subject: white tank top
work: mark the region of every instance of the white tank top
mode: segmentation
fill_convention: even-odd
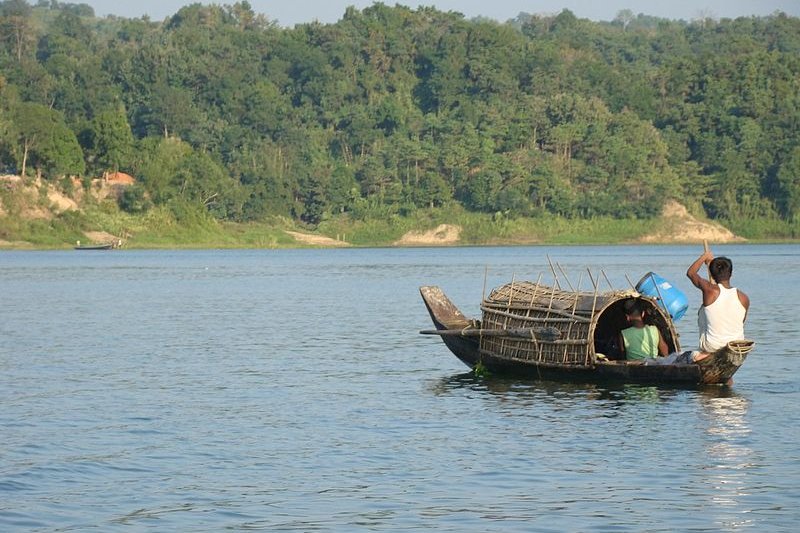
[[[698,312],[698,326],[700,334],[700,351],[711,352],[723,347],[730,341],[744,339],[744,322],[746,310],[739,299],[737,288],[728,288],[718,285],[720,293],[717,299],[708,306],[701,306]]]

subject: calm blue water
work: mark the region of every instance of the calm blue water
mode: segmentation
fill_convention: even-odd
[[[1,252],[0,259],[0,531],[219,531],[224,529],[286,531],[794,531],[800,519],[800,394],[796,316],[800,292],[800,246],[715,246],[735,261],[734,280],[753,300],[746,332],[759,343],[730,389],[687,390],[638,386],[609,387],[471,377],[438,339],[416,334],[431,325],[417,290],[421,284],[439,284],[467,315],[475,315],[484,288],[549,272],[548,257],[568,274],[573,285],[589,286],[587,266],[595,277],[622,287],[652,269],[686,292],[693,306],[678,324],[685,349],[695,344],[697,295],[683,273],[701,250],[698,246],[230,251]]]

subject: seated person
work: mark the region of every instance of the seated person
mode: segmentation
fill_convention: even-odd
[[[627,360],[640,360],[662,356],[666,356],[668,352],[668,347],[656,325],[646,325],[644,321],[645,311],[641,300],[631,298],[625,301],[623,305],[627,321],[631,326],[620,331],[620,346]]]

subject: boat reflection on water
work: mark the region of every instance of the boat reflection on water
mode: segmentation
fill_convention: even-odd
[[[684,386],[648,385],[616,382],[602,383],[575,383],[559,381],[529,380],[496,376],[476,376],[473,371],[449,376],[433,382],[430,388],[435,395],[459,394],[458,390],[467,390],[498,399],[505,405],[517,403],[521,406],[529,405],[532,401],[550,403],[558,407],[573,406],[578,409],[585,407],[594,411],[599,408],[604,417],[613,417],[637,406],[663,404],[664,408],[656,412],[665,417],[685,416],[684,404],[695,399],[703,406],[698,415],[705,420],[701,423],[710,435],[737,436],[749,431],[744,422],[748,400],[735,392],[732,388],[713,385],[701,386],[688,389]],[[728,443],[723,441],[718,444],[721,454]],[[674,419],[676,425],[685,427],[685,421]]]
[[[603,495],[597,513],[608,507],[624,508],[653,504],[649,511],[668,520],[680,518],[676,530],[734,530],[757,523],[759,511],[769,504],[772,489],[764,481],[763,460],[754,445],[750,417],[751,399],[728,387],[712,386],[693,388],[618,384],[575,383],[514,379],[461,373],[430,382],[430,393],[447,401],[440,402],[443,412],[466,413],[472,425],[465,432],[465,441],[479,450],[490,442],[492,453],[508,455],[521,463],[521,475],[538,476],[552,485],[538,496],[540,505],[551,504],[548,494],[568,494],[570,498],[592,501],[599,490]],[[576,478],[592,489],[586,494],[574,483]],[[642,487],[654,494],[649,499],[638,496]]]
[[[702,493],[708,496],[707,508],[714,514],[718,524],[725,530],[732,530],[753,525],[753,519],[748,516],[752,510],[748,508],[745,499],[750,496],[755,486],[752,478],[758,466],[754,457],[754,450],[749,446],[752,431],[747,419],[750,402],[748,398],[734,394],[727,388],[727,394],[704,394],[700,396],[700,402],[703,409],[701,415],[705,420],[706,462],[705,468],[699,471],[700,478],[698,482],[703,488]]]
[[[601,383],[578,383],[558,381],[534,380],[496,376],[478,376],[473,372],[466,372],[452,375],[441,379],[434,383],[431,389],[435,394],[444,394],[460,389],[471,389],[477,391],[483,391],[491,395],[523,398],[527,395],[548,395],[560,397],[576,396],[591,400],[626,402],[656,402],[670,399],[687,394],[696,394],[705,399],[738,397],[737,393],[730,388],[713,385],[696,387],[688,389],[684,386],[654,385],[615,382]]]

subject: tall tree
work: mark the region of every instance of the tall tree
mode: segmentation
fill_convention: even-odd
[[[796,146],[790,153],[789,157],[781,165],[777,173],[778,181],[780,188],[780,207],[784,215],[791,221],[798,221],[800,218],[800,146]]]
[[[134,139],[124,111],[120,110],[106,110],[97,115],[92,123],[92,144],[91,149],[95,166],[101,171],[117,171],[126,166],[130,165],[132,152],[134,145]]]
[[[24,0],[4,0],[0,5],[0,34],[11,48],[12,53],[18,63],[21,63],[25,52],[29,49],[35,41],[35,37],[33,29],[33,22],[31,17],[32,9],[30,5]]]
[[[85,166],[82,151],[75,135],[67,126],[61,113],[36,103],[21,103],[12,112],[13,127],[15,140],[14,151],[17,161],[17,167],[21,174],[25,176],[29,162],[37,169],[37,173],[54,177],[66,175],[79,175],[84,172]]]

